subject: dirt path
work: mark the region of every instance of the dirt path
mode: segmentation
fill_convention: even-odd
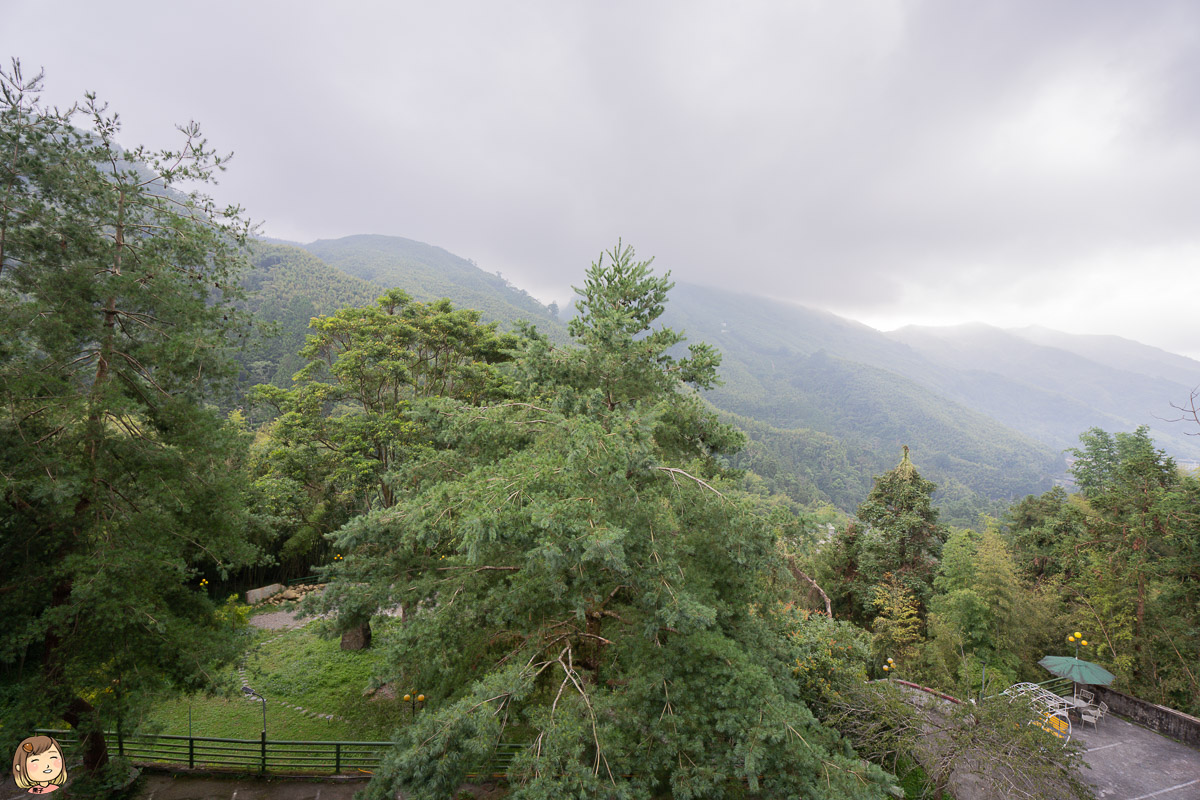
[[[249,619],[249,624],[254,627],[266,630],[286,630],[303,626],[317,618],[315,617],[301,618],[293,611],[275,611],[253,616]]]

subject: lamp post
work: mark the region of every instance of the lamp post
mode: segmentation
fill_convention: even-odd
[[[1080,646],[1086,647],[1088,644],[1087,640],[1083,639],[1081,632],[1077,631],[1068,635],[1067,640],[1069,644],[1073,643],[1075,647],[1075,658],[1078,659],[1079,651]],[[1073,698],[1077,697],[1078,693],[1078,686],[1077,682],[1073,681]]]
[[[424,694],[414,695],[414,693],[410,693],[403,696],[403,702],[410,702],[410,708],[411,716],[415,719],[415,712],[418,708],[418,703],[422,710],[426,699]]]
[[[262,703],[262,728],[260,736],[260,750],[261,754],[260,767],[260,771],[265,773],[266,763],[266,717],[265,698],[257,693],[248,686],[243,686],[242,691],[248,696],[259,699]]]
[[[1088,644],[1087,640],[1083,639],[1080,632],[1077,631],[1067,637],[1067,642],[1075,644],[1075,658],[1078,658],[1080,645],[1087,648]]]

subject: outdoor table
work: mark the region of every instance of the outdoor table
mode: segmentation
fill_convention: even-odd
[[[1072,697],[1063,696],[1061,698],[1068,707],[1068,711],[1080,712],[1086,708],[1095,708],[1090,703],[1081,698],[1072,696]]]

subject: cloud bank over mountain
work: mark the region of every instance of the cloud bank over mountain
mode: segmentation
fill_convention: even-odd
[[[47,69],[52,96],[65,100],[91,88],[123,110],[131,142],[170,123],[199,118],[217,145],[238,151],[221,196],[245,204],[271,235],[302,241],[372,231],[437,242],[547,299],[563,302],[591,259],[622,236],[680,279],[824,307],[880,327],[979,320],[1001,326],[1040,324],[1079,333],[1117,333],[1175,351],[1200,355],[1200,320],[1190,311],[1200,246],[1200,187],[1199,6],[1188,2],[891,2],[597,4],[452,2],[335,6],[317,2],[209,3],[204,10],[126,0],[100,5],[20,0],[6,4],[0,49]]]

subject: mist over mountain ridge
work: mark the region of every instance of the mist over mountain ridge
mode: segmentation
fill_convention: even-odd
[[[1148,425],[1160,446],[1179,458],[1200,459],[1200,440],[1186,424],[1168,422],[1180,415],[1171,405],[1185,402],[1200,381],[1200,361],[1117,336],[1071,334],[1042,327],[1004,329],[980,322],[946,326],[908,326],[887,333],[834,313],[752,294],[735,294],[688,284],[678,284],[671,299],[685,304],[698,303],[712,312],[742,319],[736,327],[728,318],[715,327],[699,314],[681,314],[681,326],[716,344],[749,345],[763,353],[776,346],[779,355],[819,352],[891,372],[994,419],[1058,451],[1076,446],[1079,434],[1094,426],[1115,432]],[[667,319],[682,309],[667,306]]]

